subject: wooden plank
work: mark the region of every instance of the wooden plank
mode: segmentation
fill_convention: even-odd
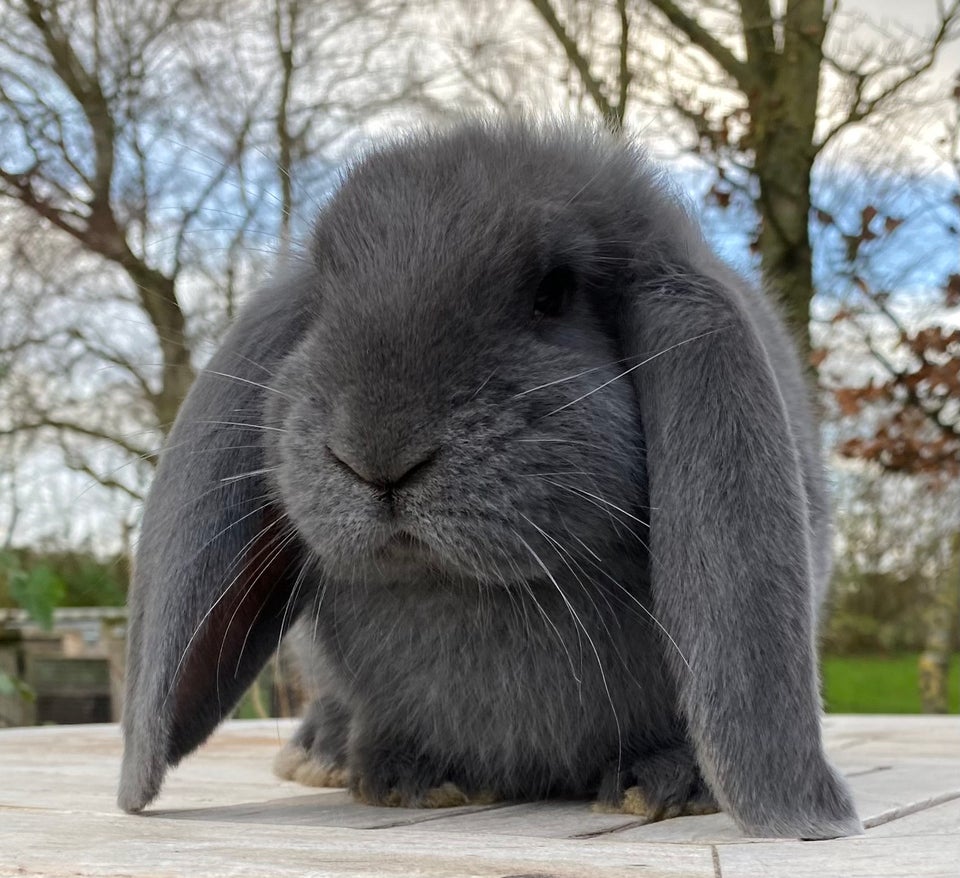
[[[122,743],[116,726],[0,730],[0,875],[142,876],[221,875],[401,876],[502,878],[516,876],[715,876],[714,856],[724,878],[788,874],[793,878],[869,878],[960,876],[960,797],[960,758],[960,719],[937,717],[831,717],[825,738],[833,756],[849,775],[863,816],[879,824],[862,838],[812,843],[744,839],[726,815],[684,818],[646,825],[629,815],[594,814],[587,802],[528,803],[466,811],[380,809],[357,805],[342,791],[312,790],[272,777],[271,759],[296,726],[292,720],[227,723],[199,752],[173,771],[151,817],[126,817],[113,804]]]
[[[729,815],[722,813],[709,815],[682,817],[647,824],[611,834],[609,840],[616,843],[636,843],[640,842],[669,844],[682,843],[717,844],[744,843],[748,841]]]
[[[860,837],[853,839],[812,842],[795,842],[791,841],[719,846],[715,849],[722,878],[768,878],[787,875],[791,878],[957,878],[960,867],[960,837],[942,836],[932,843],[930,837],[904,838]]]
[[[863,769],[848,777],[859,813],[866,826],[875,825],[894,818],[908,810],[918,808],[954,795],[960,796],[960,765],[954,770],[946,770],[943,762],[913,760],[901,764],[876,766],[872,769]],[[727,815],[718,814],[693,817],[686,817],[644,825],[622,831],[611,837],[623,842],[643,841],[647,842],[728,844],[748,841]]]
[[[925,716],[856,715],[852,716],[829,716],[824,719],[824,737],[828,750],[841,767],[846,768],[850,759],[869,760],[894,754],[901,758],[935,757],[960,758],[960,716],[929,717]]]
[[[635,845],[628,846],[547,839],[420,833],[412,829],[360,830],[263,825],[255,829],[240,824],[65,813],[52,816],[35,811],[0,809],[4,848],[0,875],[99,878],[107,876],[148,876],[152,878],[200,878],[229,875],[233,878],[291,878],[337,876],[363,878],[589,878],[715,878],[711,853],[708,847]]]
[[[86,810],[109,814],[117,814],[116,795],[119,762],[115,759],[89,759],[81,763],[49,760],[45,764],[29,763],[12,766],[0,764],[0,806],[56,809],[61,807]],[[206,767],[201,774],[185,773],[177,777],[159,797],[156,807],[183,808],[205,808],[266,801],[275,798],[304,796],[305,788],[273,778],[265,766],[262,778],[243,776],[239,770],[233,774],[228,770],[213,772]]]
[[[0,804],[24,807],[50,807],[66,803],[70,808],[117,813],[115,800],[122,746],[119,730],[115,725],[17,728],[0,732]],[[255,721],[247,723],[227,723],[200,752],[173,771],[155,807],[195,808],[260,801],[272,798],[303,796],[305,788],[272,776],[271,759],[293,727],[292,721],[283,721],[278,738],[276,721]]]
[[[311,794],[222,806],[154,811],[155,815],[180,819],[361,828],[375,828],[421,823],[425,831],[565,838],[588,837],[614,832],[618,842],[737,843],[746,840],[731,818],[723,814],[688,817],[646,824],[631,815],[594,813],[589,802],[557,802],[432,810],[358,806],[347,793],[336,790]],[[910,809],[960,793],[960,772],[945,772],[940,764],[921,763],[879,767],[849,778],[861,817],[867,826],[882,823]]]
[[[603,835],[612,831],[636,825],[642,821],[633,815],[600,813],[594,812],[589,802],[538,802],[506,806],[467,816],[449,815],[417,826],[418,831],[444,833],[497,834],[544,838],[585,838]]]
[[[226,724],[195,757],[187,760],[171,773],[163,792],[147,813],[179,819],[375,828],[431,820],[445,812],[421,809],[376,808],[358,805],[344,791],[313,789],[275,778],[271,770],[272,758],[284,743],[273,720]],[[5,780],[0,791],[0,804],[42,808],[54,802],[69,802],[72,808],[116,814],[115,794],[122,743],[115,726],[73,726],[24,730],[4,735],[5,746],[0,754],[0,772]],[[59,760],[50,761],[50,752],[69,752],[72,757],[66,765]],[[452,808],[447,813],[473,813],[480,807]],[[290,734],[292,722],[284,722],[283,735]]]
[[[470,806],[440,809],[420,809],[393,807],[377,807],[358,804],[346,790],[324,790],[316,792],[263,801],[255,799],[240,804],[195,808],[153,808],[149,813],[150,817],[166,819],[259,824],[340,827],[359,829],[374,829],[409,825],[448,819],[453,815],[469,821],[479,812],[495,806]],[[302,794],[306,789],[298,785],[298,789]]]
[[[960,799],[955,799],[948,802],[919,810],[913,813],[890,820],[868,831],[868,836],[873,838],[880,837],[943,835],[960,836]]]
[[[878,770],[852,778],[851,783],[863,820],[869,824],[877,822],[887,813],[954,796],[960,796],[960,761],[952,763],[946,760],[905,760]]]

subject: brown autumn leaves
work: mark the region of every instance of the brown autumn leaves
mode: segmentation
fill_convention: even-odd
[[[831,318],[832,324],[857,323],[869,314],[894,334],[897,357],[867,341],[867,345],[883,377],[873,377],[864,384],[843,384],[827,388],[841,416],[860,419],[871,426],[869,432],[842,440],[837,449],[844,457],[873,461],[888,471],[928,477],[934,485],[960,476],[960,328],[947,325],[925,325],[917,328],[909,327],[890,306],[888,291],[873,288],[863,277],[855,273],[851,279],[859,294],[856,304],[840,307]],[[884,216],[872,205],[861,211],[859,230],[844,235],[848,262],[855,265],[860,248],[868,242],[891,235],[903,221],[893,216]],[[950,274],[939,291],[936,307],[946,310],[960,307],[960,274]],[[831,354],[827,347],[818,347],[811,352],[811,364],[818,369]],[[818,210],[816,219],[826,227],[837,223],[831,214]],[[960,208],[960,192],[952,200]]]

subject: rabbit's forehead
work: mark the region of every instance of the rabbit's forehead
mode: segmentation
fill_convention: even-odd
[[[468,298],[478,285],[514,275],[536,256],[544,219],[543,208],[519,180],[512,186],[507,179],[481,175],[479,163],[453,159],[449,154],[434,156],[432,161],[415,150],[375,157],[357,169],[343,185],[318,220],[315,245],[319,263],[332,265],[347,283],[356,280],[356,295],[384,300],[399,297],[399,306],[435,299]]]
[[[383,374],[414,374],[428,363],[447,364],[439,370],[460,368],[466,359],[477,356],[487,347],[498,323],[492,309],[485,309],[478,299],[482,292],[452,285],[434,285],[399,275],[392,278],[379,279],[376,286],[360,284],[355,288],[328,289],[318,325],[319,340],[333,369],[355,369],[358,362],[366,368],[378,368]]]
[[[536,249],[519,227],[510,238],[506,229],[495,234],[478,219],[472,226],[467,218],[440,228],[431,216],[410,216],[405,223],[385,227],[378,223],[353,223],[348,235],[341,234],[335,259],[336,269],[322,274],[321,308],[333,321],[342,324],[358,323],[412,331],[433,324],[465,321],[487,323],[515,309],[527,268],[537,257]]]

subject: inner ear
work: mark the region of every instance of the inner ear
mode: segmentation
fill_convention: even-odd
[[[535,290],[533,306],[533,314],[535,318],[555,318],[561,316],[569,306],[579,285],[579,278],[577,272],[568,264],[556,264],[549,268],[541,277]]]
[[[238,702],[278,645],[281,635],[290,628],[305,604],[303,589],[296,586],[295,582],[302,584],[304,559],[299,542],[291,535],[281,512],[271,505],[262,517],[259,535],[246,550],[240,566],[229,587],[209,611],[188,648],[174,690],[173,721],[167,756],[172,764],[200,744],[214,727]]]

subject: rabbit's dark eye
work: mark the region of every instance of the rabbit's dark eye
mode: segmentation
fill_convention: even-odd
[[[575,290],[577,282],[575,273],[569,268],[565,266],[558,266],[549,270],[541,279],[536,290],[533,307],[533,314],[536,319],[545,318],[554,318],[560,316],[569,304]]]

